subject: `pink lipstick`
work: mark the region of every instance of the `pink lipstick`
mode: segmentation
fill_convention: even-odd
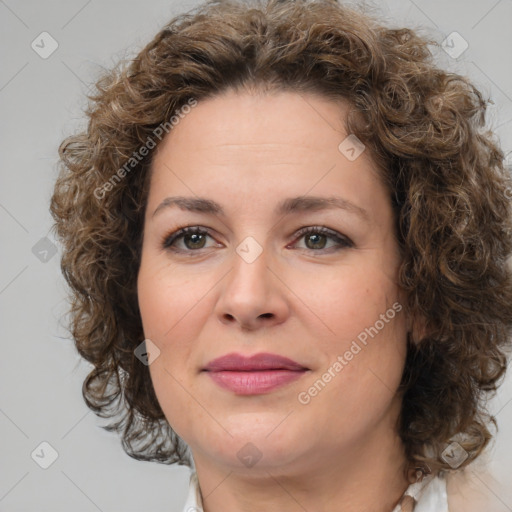
[[[204,369],[216,384],[237,394],[244,395],[251,395],[267,393],[299,378],[306,373],[309,369],[288,358],[270,353],[261,353],[248,357],[235,353],[231,353],[211,361]]]

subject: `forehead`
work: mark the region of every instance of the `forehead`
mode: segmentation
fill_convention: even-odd
[[[260,146],[265,145],[265,150],[278,152],[283,145],[298,146],[297,150],[311,146],[320,151],[336,146],[341,137],[345,135],[344,123],[349,109],[347,102],[329,100],[321,96],[287,91],[269,93],[253,92],[237,92],[230,90],[214,97],[201,100],[187,114],[181,115],[179,121],[170,132],[159,147],[158,153],[192,138],[196,147],[208,148],[225,146],[226,151],[236,151],[236,146],[244,146],[244,150],[258,152]]]
[[[349,135],[343,126],[350,106],[343,102],[337,102],[315,95],[286,92],[263,94],[229,92],[200,102],[180,119],[158,147],[153,163],[151,188],[149,202],[154,207],[168,195],[229,196],[232,201],[239,197],[254,204],[263,199],[270,202],[272,198],[304,195],[310,190],[318,195],[340,191],[356,200],[368,200],[376,191],[378,174],[370,157],[363,151],[358,158],[351,160],[339,149]],[[240,205],[248,206],[241,200]]]

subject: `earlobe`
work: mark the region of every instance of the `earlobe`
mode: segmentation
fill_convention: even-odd
[[[428,332],[427,325],[427,319],[423,316],[414,316],[410,314],[407,317],[407,327],[410,338],[413,343],[417,345],[427,336]]]
[[[420,341],[426,337],[428,333],[427,324],[427,319],[423,314],[411,312],[408,301],[408,296],[402,291],[403,293],[399,295],[400,304],[403,305],[403,313],[405,316],[405,324],[409,340],[416,345],[420,343]]]

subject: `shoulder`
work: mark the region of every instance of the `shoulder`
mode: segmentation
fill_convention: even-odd
[[[488,466],[474,462],[463,469],[447,473],[446,477],[446,486],[449,512],[510,512],[512,504],[512,496],[510,486],[506,487],[504,482],[497,479],[497,473]]]

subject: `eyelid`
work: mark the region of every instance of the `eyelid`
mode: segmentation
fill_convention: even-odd
[[[326,251],[335,252],[348,248],[352,248],[355,244],[349,237],[335,230],[319,225],[306,226],[294,231],[293,236],[294,238],[292,242],[285,247],[293,245],[301,238],[310,233],[318,233],[325,236],[337,244],[333,247],[315,250],[316,249],[300,248],[299,250],[322,254]],[[208,248],[201,248],[194,250],[185,250],[173,248],[172,244],[186,235],[196,233],[209,236],[210,238],[215,239],[212,233],[214,231],[209,228],[199,225],[190,225],[175,229],[162,237],[160,246],[165,250],[180,254],[185,254],[192,255]]]
[[[326,236],[331,239],[336,241],[339,245],[343,244],[347,247],[353,247],[354,245],[353,241],[345,235],[327,227],[318,225],[314,226],[305,226],[294,233],[295,241],[307,234],[312,233],[319,233]],[[322,250],[315,251],[311,249],[312,252],[319,252]]]
[[[162,238],[160,246],[164,249],[170,249],[172,243],[173,243],[184,235],[197,233],[201,234],[205,234],[213,238],[212,231],[211,229],[200,225],[193,225],[189,226],[179,227],[170,232],[166,232]],[[189,250],[188,252],[197,252],[200,250],[194,251]]]

